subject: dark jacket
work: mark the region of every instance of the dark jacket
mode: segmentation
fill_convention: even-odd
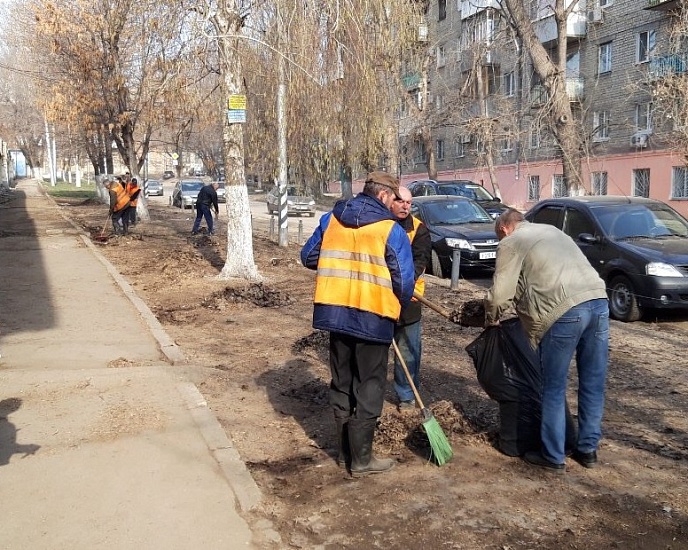
[[[427,266],[430,262],[432,247],[431,235],[426,225],[421,222],[411,243],[413,259],[415,271],[414,278],[417,280],[425,271]],[[408,325],[420,321],[422,312],[420,301],[412,300],[406,307],[402,308],[401,314],[398,323],[400,325]],[[403,227],[407,234],[413,231],[413,216],[409,215],[403,220],[398,220],[398,223]]]
[[[343,225],[354,230],[380,221],[395,220],[388,208],[376,198],[360,193],[354,198],[337,202],[332,210],[321,217],[319,225],[302,249],[301,258],[303,265],[311,269],[317,269],[323,237],[333,216]],[[393,340],[395,320],[355,308],[326,304],[314,303],[313,328],[349,335],[364,340],[389,344]],[[409,302],[413,292],[414,283],[412,254],[408,237],[400,224],[394,223],[386,238],[385,251],[385,261],[390,274],[393,292],[403,307]],[[381,224],[381,230],[387,230],[387,224]]]
[[[202,186],[198,194],[196,202],[197,208],[200,206],[204,206],[209,208],[212,206],[217,214],[219,212],[218,199],[216,190],[212,184]]]

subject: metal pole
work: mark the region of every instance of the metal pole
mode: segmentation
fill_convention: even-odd
[[[303,241],[303,220],[300,219],[298,225],[298,230],[297,241],[300,245]]]
[[[279,156],[279,246],[284,247],[288,247],[288,220],[287,187],[288,172],[287,161],[287,139],[286,116],[286,98],[287,92],[285,70],[285,61],[280,49],[284,46],[285,42],[283,35],[284,30],[281,13],[277,13],[277,19],[278,41],[278,76],[279,82],[278,86],[277,105],[278,142]]]
[[[461,252],[459,248],[454,248],[452,252],[452,262],[451,277],[450,290],[458,290],[459,286],[459,277],[461,257]]]

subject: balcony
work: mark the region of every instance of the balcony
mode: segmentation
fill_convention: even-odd
[[[580,102],[584,99],[585,95],[584,80],[582,77],[566,77],[566,92],[570,102]]]
[[[679,4],[678,0],[648,0],[648,5],[643,9],[647,10],[660,11],[673,11],[679,9]]]
[[[650,59],[648,74],[651,80],[655,80],[671,76],[685,73],[688,68],[688,53],[683,53],[681,54],[672,54],[661,56],[655,56]]]
[[[587,16],[585,10],[576,10],[570,14],[567,20],[566,31],[566,38],[571,40],[585,37],[587,33]],[[536,34],[542,44],[552,43],[558,40],[557,28],[554,16],[552,15],[534,21],[533,23]]]

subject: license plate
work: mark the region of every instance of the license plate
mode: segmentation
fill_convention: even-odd
[[[479,259],[495,259],[496,257],[496,251],[491,251],[493,252],[483,252],[479,253]]]

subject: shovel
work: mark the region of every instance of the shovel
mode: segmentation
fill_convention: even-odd
[[[414,291],[413,296],[421,303],[449,320],[453,323],[466,327],[478,327],[483,326],[484,320],[484,309],[481,301],[475,300],[467,302],[457,309],[450,311],[439,305],[432,302],[423,296]]]

